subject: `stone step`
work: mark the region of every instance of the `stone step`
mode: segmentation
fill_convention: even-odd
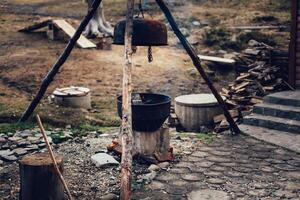
[[[300,107],[300,92],[299,90],[297,91],[287,91],[276,93],[269,95],[264,98],[264,102],[274,104],[284,105],[291,106]]]
[[[254,106],[253,113],[269,116],[271,116],[289,119],[296,120],[300,120],[300,107],[290,106],[276,104],[264,103],[262,104],[258,104]]]
[[[292,133],[300,134],[300,121],[296,120],[287,119],[275,117],[273,116],[266,116],[258,114],[253,114],[246,116],[244,119],[244,124],[249,125],[257,126],[266,128],[273,129],[281,131],[284,131]]]
[[[239,125],[240,130],[244,133],[259,140],[265,141],[265,142],[277,145],[278,146],[288,149],[295,152],[300,153],[300,135],[287,132],[270,129],[254,126],[242,124],[243,125]]]

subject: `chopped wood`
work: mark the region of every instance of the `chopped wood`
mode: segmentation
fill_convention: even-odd
[[[251,45],[238,56],[236,60],[236,68],[238,75],[236,79],[233,83],[229,84],[227,88],[221,88],[220,94],[226,97],[225,101],[230,109],[237,109],[248,112],[252,110],[255,104],[259,104],[263,102],[263,97],[268,94],[272,92],[280,91],[286,87],[284,76],[286,69],[279,65],[274,64],[273,60],[278,58],[273,55],[287,56],[287,53],[282,53],[277,50],[275,54],[271,53],[275,50],[273,48],[263,43],[252,41],[252,45]],[[214,120],[216,124],[216,130],[223,130],[230,127],[224,121],[223,116],[216,116]]]
[[[224,120],[226,120],[225,116],[222,114],[220,115],[218,115],[213,118],[214,122],[215,123],[219,123]],[[238,110],[229,110],[230,113],[233,118],[235,118],[239,116],[239,114]]]

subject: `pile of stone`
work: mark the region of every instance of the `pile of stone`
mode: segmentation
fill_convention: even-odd
[[[37,130],[26,130],[22,131],[18,131],[14,133],[0,133],[0,161],[12,162],[17,160],[21,157],[29,153],[38,152],[44,151],[46,147],[42,134]],[[57,142],[72,138],[72,132],[66,131],[60,132],[50,131],[46,131],[47,136],[50,143],[53,143],[53,138]]]

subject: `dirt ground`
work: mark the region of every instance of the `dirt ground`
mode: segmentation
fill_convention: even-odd
[[[51,0],[1,0],[0,6],[0,131],[6,133],[1,127],[5,123],[16,122],[37,91],[43,78],[63,50],[67,41],[51,41],[47,39],[45,31],[29,34],[18,32],[18,30],[42,20],[63,18],[75,25],[79,24],[80,19],[86,14],[86,5],[80,0],[67,1]],[[116,113],[116,97],[121,94],[122,76],[122,67],[124,63],[122,46],[113,46],[111,51],[97,49],[87,50],[75,48],[49,88],[46,95],[36,111],[46,123],[56,127],[69,125],[94,130],[89,124],[100,126],[119,126],[119,120]],[[147,48],[140,48],[134,56],[133,83],[134,91],[157,92],[167,94],[173,97],[184,94],[210,92],[201,77],[192,73],[193,65],[188,57],[182,49],[174,35],[169,31],[169,46],[152,48],[154,60],[151,64],[147,62]],[[284,0],[271,1],[267,0],[253,0],[249,1],[241,0],[200,1],[192,0],[185,1],[175,0],[175,6],[171,8],[181,28],[188,30],[189,34],[200,38],[201,28],[191,25],[193,21],[211,21],[210,27],[221,27],[252,25],[269,25],[269,22],[253,22],[254,17],[268,15],[276,17],[276,23],[280,25],[289,25],[289,9]],[[71,186],[72,193],[76,199],[96,199],[107,193],[118,193],[118,176],[119,168],[108,168],[100,171],[92,165],[89,158],[95,153],[105,149],[106,145],[110,142],[113,136],[97,138],[93,135],[88,135],[86,139],[77,137],[73,140],[58,146],[57,150],[66,156],[65,171]],[[66,87],[71,85],[89,87],[92,92],[92,104],[93,108],[91,111],[58,107],[47,100],[56,87]],[[0,199],[17,199],[18,191],[18,166],[16,162],[9,164],[5,163],[1,169],[1,180],[5,181],[0,192]],[[124,18],[126,5],[124,0],[104,1],[107,19],[113,24]],[[211,76],[217,89],[227,86],[235,77],[234,71],[218,71],[215,76]],[[274,30],[263,32],[268,36],[274,36],[280,46],[287,46],[288,33]],[[172,145],[178,150],[177,155],[190,150],[191,146],[203,144],[197,139],[186,143],[181,141],[178,146],[173,142],[177,140],[174,136]],[[166,22],[164,18],[155,5],[151,3],[147,16]],[[221,50],[217,45],[213,47],[202,44],[195,46],[200,53]],[[136,176],[144,172],[145,166],[134,166]],[[134,183],[134,187],[140,188],[144,185]],[[207,71],[211,69],[204,67]]]
[[[62,1],[54,0],[43,1],[39,0],[2,0],[0,10],[0,90],[0,122],[11,122],[17,120],[35,94],[42,80],[66,45],[66,41],[51,41],[46,38],[45,31],[32,34],[19,33],[18,30],[39,21],[46,19],[62,18],[66,19],[74,24],[78,24],[80,19],[86,14],[85,4],[80,0],[76,0],[66,3]],[[92,116],[92,122],[99,125],[112,126],[118,126],[118,119],[116,113],[115,98],[121,93],[123,57],[123,46],[113,46],[111,51],[99,50],[86,50],[75,48],[68,60],[64,65],[49,88],[42,104],[38,107],[37,112],[41,114],[44,120],[55,125],[64,125],[69,124],[76,125],[88,122],[87,116]],[[199,76],[193,76],[189,73],[193,66],[188,57],[180,47],[174,35],[170,32],[169,42],[171,46],[153,48],[154,61],[150,65],[147,61],[147,48],[139,48],[134,57],[134,66],[133,75],[134,91],[143,91],[165,93],[173,97],[183,94],[205,92],[209,91]],[[254,1],[243,2],[239,4],[229,3],[225,1],[220,4],[207,3],[207,1],[187,1],[171,8],[181,27],[189,27],[191,32],[197,34],[197,29],[190,26],[191,21],[216,18],[221,21],[217,26],[228,26],[249,24],[254,16],[265,14],[275,15],[282,23],[288,20],[289,14],[285,11],[278,12],[270,6],[279,6],[274,3],[269,5],[267,1]],[[58,108],[48,102],[47,97],[58,87],[63,87],[72,85],[89,87],[92,92],[93,108],[97,110],[96,114],[74,109]],[[124,0],[105,2],[107,18],[113,24],[124,17],[125,9]],[[234,77],[234,73],[221,73],[213,79],[218,90],[229,83]],[[164,20],[164,18],[152,2],[148,13],[154,18]],[[208,50],[211,48],[202,45],[196,49]],[[64,116],[72,116],[67,118]]]

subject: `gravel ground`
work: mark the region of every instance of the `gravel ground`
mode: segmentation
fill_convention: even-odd
[[[55,145],[55,152],[56,152],[64,156],[64,176],[75,199],[88,200],[95,199],[99,199],[108,194],[119,194],[119,166],[111,166],[103,168],[97,168],[91,161],[90,157],[96,153],[101,152],[106,152],[106,148],[116,136],[116,131],[111,132],[100,135],[92,133],[87,136],[82,138],[75,138],[65,142]],[[18,199],[19,185],[19,174],[17,161],[13,162],[5,162],[0,165],[0,199],[7,200],[11,200]],[[183,155],[191,154],[194,148],[203,143],[196,137],[196,134],[182,134],[178,133],[173,129],[171,129],[172,137],[171,143],[176,157],[173,163],[178,163],[180,159]],[[146,183],[151,181],[154,177],[147,178],[147,175],[151,174],[148,168],[150,164],[148,163],[142,163],[139,159],[139,162],[135,161],[133,167],[134,176],[132,186],[134,193],[137,191],[144,191]],[[113,155],[119,162],[120,160],[119,156]]]

